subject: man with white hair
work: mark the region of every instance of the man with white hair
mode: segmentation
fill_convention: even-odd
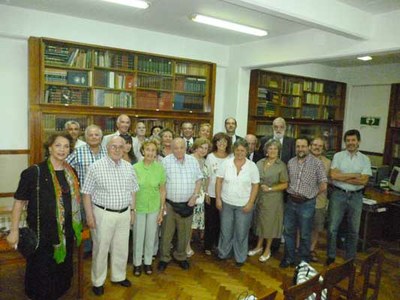
[[[125,114],[121,114],[117,119],[116,123],[117,129],[118,130],[114,133],[109,135],[104,136],[102,143],[103,146],[106,147],[111,138],[115,136],[128,135],[130,130],[131,122],[130,118],[126,115]]]
[[[136,136],[132,138],[132,145],[135,156],[137,159],[139,161],[143,159],[143,156],[141,152],[140,151],[141,146],[146,139],[145,137],[146,131],[146,127],[144,123],[140,121],[136,123],[136,127],[135,130]]]

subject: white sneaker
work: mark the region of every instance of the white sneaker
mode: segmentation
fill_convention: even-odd
[[[254,256],[262,252],[263,249],[261,248],[257,249],[255,249],[248,251],[248,256]]]
[[[261,255],[259,258],[259,261],[263,263],[267,261],[271,256],[271,254],[266,255],[268,256]]]

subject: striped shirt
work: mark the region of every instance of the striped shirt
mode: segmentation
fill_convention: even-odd
[[[100,149],[97,154],[93,153],[88,144],[83,145],[77,148],[67,157],[66,161],[77,171],[78,177],[80,181],[80,185],[83,186],[86,174],[90,165],[96,161],[106,156],[107,156],[107,152],[106,148],[99,144]]]
[[[195,158],[189,155],[185,154],[183,161],[179,161],[172,153],[163,159],[162,164],[166,171],[167,180],[166,183],[166,188],[167,194],[166,198],[174,202],[187,202],[193,194],[195,190],[195,186],[197,181],[203,179],[203,174],[200,169],[198,162]]]
[[[308,154],[303,162],[299,162],[297,156],[289,160],[288,164],[289,184],[287,191],[290,194],[301,196],[310,199],[315,198],[319,192],[319,187],[322,182],[327,182],[327,178],[325,169],[322,161],[316,158],[312,155]]]
[[[138,191],[138,186],[134,170],[131,164],[121,159],[117,164],[110,157],[106,156],[92,164],[89,168],[84,184],[82,188],[82,193],[92,195],[92,203],[111,209],[118,210],[123,209],[131,205],[132,201],[132,193]]]

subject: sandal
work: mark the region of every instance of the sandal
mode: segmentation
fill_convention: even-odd
[[[311,251],[310,254],[310,260],[313,262],[317,262],[319,261],[317,253],[315,251]]]
[[[133,271],[133,275],[139,277],[141,274],[142,269],[141,266],[134,266]]]

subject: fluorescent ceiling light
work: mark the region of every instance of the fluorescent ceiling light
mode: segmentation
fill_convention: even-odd
[[[367,61],[372,60],[372,57],[370,56],[364,56],[362,57],[357,57],[358,60]]]
[[[137,0],[101,0],[104,1],[119,4],[133,7],[143,9],[145,9],[149,7],[149,3],[145,2],[147,1]]]
[[[201,15],[195,15],[191,17],[191,19],[196,22],[214,26],[222,28],[240,32],[253,35],[260,36],[265,36],[268,34],[267,31],[254,28],[247,26],[234,23],[210,17]]]

